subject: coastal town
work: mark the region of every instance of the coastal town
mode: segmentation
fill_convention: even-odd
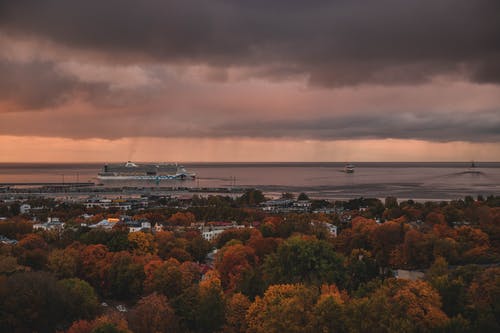
[[[308,327],[299,331],[316,332],[325,330],[363,332],[372,325],[380,325],[381,320],[402,324],[401,320],[410,321],[422,330],[447,330],[460,324],[466,332],[496,327],[496,299],[486,295],[497,295],[500,257],[500,197],[466,197],[460,200],[437,202],[416,202],[412,200],[361,198],[346,200],[311,199],[306,193],[283,193],[275,198],[255,189],[228,190],[224,193],[150,190],[146,193],[138,193],[128,189],[99,189],[98,193],[84,193],[66,188],[47,195],[40,189],[4,188],[0,196],[0,295],[9,304],[19,304],[40,314],[34,321],[25,322],[14,306],[0,307],[11,319],[0,322],[3,327],[36,327],[42,331],[89,332],[103,324],[137,332],[148,332],[151,328],[140,319],[152,316],[159,306],[167,316],[155,317],[155,322],[163,331],[188,332],[250,332],[262,322],[279,331],[283,326],[272,319],[279,313],[291,324],[298,325],[303,319],[292,314],[300,309],[309,320]],[[433,319],[417,316],[406,305],[408,296],[418,307],[433,314]],[[78,308],[71,307],[51,293],[81,300]],[[46,296],[37,296],[26,289],[28,284],[44,288]],[[37,302],[45,302],[61,309],[59,314],[45,311]],[[335,314],[336,321],[329,323],[320,310]],[[284,304],[293,300],[292,308]]]

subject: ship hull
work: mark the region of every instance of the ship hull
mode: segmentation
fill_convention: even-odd
[[[193,175],[150,175],[152,176],[147,175],[139,176],[140,175],[135,176],[131,176],[117,175],[116,176],[110,175],[99,175],[96,177],[100,180],[191,180],[197,178]]]

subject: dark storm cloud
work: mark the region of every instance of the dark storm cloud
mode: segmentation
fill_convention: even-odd
[[[500,110],[469,113],[457,113],[449,112],[440,114],[432,113],[371,114],[342,116],[317,119],[309,119],[290,121],[267,121],[248,123],[233,123],[215,127],[212,135],[227,136],[290,138],[333,140],[358,138],[373,139],[395,138],[400,139],[415,139],[445,142],[449,141],[496,142],[500,140],[500,117],[498,117]]]
[[[0,29],[9,33],[47,38],[69,47],[97,50],[114,61],[151,60],[163,62],[201,63],[216,66],[259,66],[256,74],[271,77],[289,76],[296,73],[309,75],[312,83],[326,86],[353,85],[361,83],[417,83],[425,81],[434,75],[460,72],[476,82],[500,82],[498,62],[500,55],[500,2],[496,0],[383,0],[379,1],[343,0],[331,1],[265,0],[118,0],[96,1],[58,0],[0,0]]]
[[[67,101],[76,91],[81,90],[90,91],[97,90],[97,88],[81,83],[77,80],[61,74],[56,71],[52,63],[45,62],[16,63],[5,61],[0,61],[0,99],[11,103],[13,109],[0,110],[0,114],[3,111],[16,111],[20,109],[26,109],[30,110],[39,109],[60,105]]]
[[[0,59],[0,100],[8,103],[9,107],[0,109],[0,113],[4,112],[40,110],[45,111],[58,107],[78,99],[89,103],[96,107],[102,108],[133,107],[139,105],[150,98],[152,94],[158,93],[157,89],[136,87],[132,89],[113,89],[111,82],[102,81],[84,82],[75,74],[68,71],[65,66],[51,61],[15,62]]]
[[[98,120],[85,114],[55,114],[53,118],[39,114],[14,119],[0,118],[0,132],[4,134],[54,136],[78,139],[94,138],[117,139],[133,136],[140,137],[183,138],[263,138],[274,139],[279,138],[309,140],[380,139],[392,138],[397,139],[412,139],[442,142],[457,141],[480,142],[498,142],[500,138],[500,125],[499,110],[468,113],[447,112],[443,114],[429,113],[403,113],[397,114],[371,113],[333,116],[314,119],[230,122],[209,118],[187,121],[181,116],[173,116],[167,121],[160,117],[143,117],[132,114],[122,114],[118,122],[116,114],[103,113],[98,116]]]

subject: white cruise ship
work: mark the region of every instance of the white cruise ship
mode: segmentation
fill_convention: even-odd
[[[102,172],[99,172],[97,178],[101,180],[182,180],[195,179],[197,174],[187,171],[183,166],[176,164],[137,164],[130,161],[124,164],[108,164],[104,165]]]

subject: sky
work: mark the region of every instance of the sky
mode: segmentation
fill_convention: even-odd
[[[0,162],[7,162],[202,161],[498,161],[500,156],[500,3],[496,0],[251,0],[15,0],[0,0]]]

